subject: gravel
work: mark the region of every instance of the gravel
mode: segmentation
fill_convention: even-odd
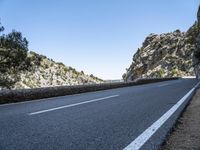
[[[164,150],[200,150],[200,90],[199,88],[196,92],[196,93],[188,106],[178,121],[173,130],[164,144],[161,149]]]

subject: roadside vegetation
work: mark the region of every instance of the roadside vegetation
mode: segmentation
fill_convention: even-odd
[[[13,86],[16,82],[20,80],[20,72],[24,70],[27,70],[30,66],[30,60],[27,56],[28,50],[28,41],[21,35],[23,34],[14,30],[11,33],[7,34],[3,34],[4,28],[0,23],[0,86],[9,88]]]
[[[67,66],[60,62],[56,62],[50,59],[43,55],[38,54],[32,51],[29,51],[28,46],[28,42],[26,38],[22,36],[22,33],[14,30],[10,33],[4,35],[4,28],[0,23],[0,89],[6,88],[11,89],[15,89],[34,88],[54,86],[67,85],[77,85],[84,84],[101,83],[104,81],[99,78],[91,74],[91,75],[84,74],[84,71],[79,72],[74,68]]]

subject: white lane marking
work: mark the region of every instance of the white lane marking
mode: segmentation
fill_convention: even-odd
[[[165,83],[167,84],[162,84],[157,86],[157,87],[161,87],[166,86],[171,84],[169,83]]]
[[[173,83],[169,82],[171,83],[166,83],[158,85],[156,86],[159,87],[164,87],[165,86],[174,84],[182,82],[181,81],[180,79],[179,81],[171,82]]]
[[[46,98],[37,99],[33,100],[25,101],[12,103],[0,104],[0,107],[9,106],[23,104],[31,103],[43,101],[49,100],[57,98],[62,98],[72,96],[78,96],[84,94],[92,93],[96,93],[105,92],[103,91],[104,90],[100,91],[84,92],[86,93],[82,92],[84,93],[71,94],[71,95],[58,96]]]
[[[193,88],[182,98],[170,109],[155,122],[149,127],[141,134],[132,142],[126,147],[125,146],[124,150],[137,150],[141,148],[151,137],[166,121],[170,118],[173,114],[186,100],[195,89],[200,83],[199,81],[199,84],[198,82],[194,88]]]
[[[102,97],[104,98],[99,98],[95,99],[82,102],[71,104],[63,106],[53,108],[39,111],[30,113],[27,115],[34,115],[43,113],[52,111],[60,109],[72,107],[80,105],[94,102],[103,100],[116,97],[120,96],[118,95],[110,95],[112,96]]]

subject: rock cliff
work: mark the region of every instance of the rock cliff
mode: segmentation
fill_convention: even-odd
[[[125,74],[123,75],[123,79],[129,81],[134,80],[138,78],[157,77],[163,77],[186,76],[195,76],[194,66],[193,68],[194,62],[194,52],[196,49],[196,39],[200,30],[196,21],[195,24],[186,32],[182,32],[179,30],[169,33],[162,34],[158,35],[153,33],[148,36],[143,43],[141,49],[140,47],[134,55],[132,63]]]

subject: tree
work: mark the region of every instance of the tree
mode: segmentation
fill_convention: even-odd
[[[92,78],[94,78],[94,75],[92,74],[89,76]]]
[[[20,80],[20,71],[27,70],[30,65],[30,61],[27,56],[28,48],[28,42],[24,36],[23,38],[21,33],[14,30],[10,33],[6,35],[1,33],[4,31],[4,27],[3,27],[0,22],[0,86],[3,87],[11,88],[16,82]]]

